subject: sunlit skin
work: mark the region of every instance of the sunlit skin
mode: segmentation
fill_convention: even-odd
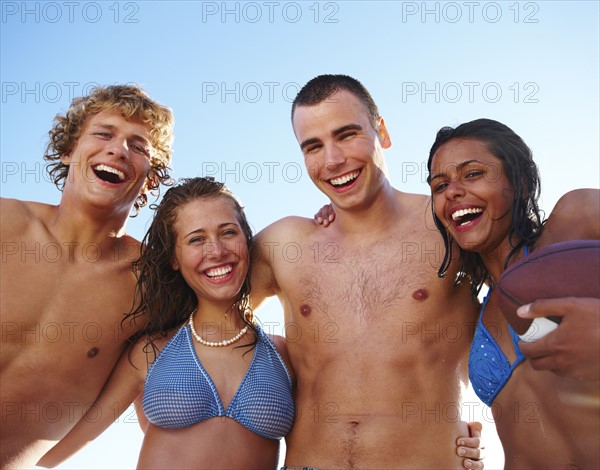
[[[512,207],[514,192],[512,185],[506,176],[501,161],[494,156],[482,141],[471,139],[454,139],[440,146],[432,161],[430,185],[434,210],[438,218],[442,221],[448,232],[460,246],[479,252],[494,266],[492,273],[497,276],[505,257],[511,251],[506,237],[512,222]],[[469,212],[461,216],[460,210]]]
[[[69,166],[68,180],[75,184],[65,185],[64,192],[68,197],[70,191],[77,189],[81,193],[78,197],[88,202],[92,208],[100,212],[106,210],[110,206],[112,212],[129,215],[131,206],[140,192],[148,190],[145,185],[150,165],[151,148],[149,127],[141,123],[125,119],[118,111],[106,110],[90,117],[70,155],[61,156],[61,161]]]
[[[203,309],[213,308],[219,319],[231,306],[232,300],[238,294],[248,269],[248,251],[245,239],[236,217],[232,202],[222,197],[202,200],[198,199],[191,201],[180,209],[175,226],[177,235],[173,268],[181,272],[185,280],[196,293],[202,303]]]
[[[233,337],[244,325],[236,314],[225,316],[239,292],[248,270],[248,248],[231,201],[224,197],[197,199],[187,203],[179,211],[175,225],[177,237],[173,268],[179,270],[198,298],[198,310],[194,316],[195,329],[208,341],[219,341]],[[216,417],[186,428],[171,430],[148,424],[137,468],[276,468],[278,456],[279,441],[259,437],[230,418]],[[248,348],[235,348],[239,343],[223,348],[210,348],[195,343],[197,354],[215,384],[224,406],[228,406],[248,368],[253,356],[252,352],[244,355]],[[248,332],[241,342],[247,342],[252,339]],[[227,272],[211,279],[209,274]],[[276,343],[281,350],[280,337]],[[167,342],[161,341],[160,348]]]
[[[598,468],[600,457],[597,444],[600,434],[599,406],[600,400],[597,382],[585,382],[562,377],[551,371],[538,371],[533,369],[531,362],[527,360],[516,368],[508,382],[494,400],[492,410],[498,433],[505,450],[505,468]],[[444,143],[433,156],[430,185],[435,212],[451,236],[463,249],[480,253],[487,269],[494,280],[498,280],[504,268],[504,262],[511,249],[508,238],[511,223],[513,191],[512,186],[506,177],[502,162],[489,151],[484,143],[478,140],[457,138]],[[576,239],[598,238],[598,224],[581,212],[587,210],[598,213],[598,191],[578,190],[563,196],[549,217],[541,236],[530,250],[534,250],[557,242]],[[511,364],[516,358],[506,321],[497,306],[497,291],[493,291],[483,314],[482,320]],[[476,213],[454,219],[451,214],[466,207]],[[597,329],[597,311],[587,321],[587,328]],[[522,248],[511,262],[523,257]]]
[[[141,323],[121,325],[124,313],[130,310],[136,280],[130,266],[139,254],[139,243],[125,234],[125,224],[135,198],[143,191],[151,154],[150,129],[142,123],[124,119],[118,112],[109,111],[90,116],[71,154],[61,157],[70,167],[59,206],[8,199],[1,200],[1,234],[3,253],[0,276],[1,290],[1,320],[7,334],[3,335],[1,355],[3,419],[1,429],[3,469],[33,467],[42,455],[74,426],[97,397],[124,348],[128,337],[141,327]],[[104,181],[93,171],[99,164],[109,168],[111,182]],[[16,252],[4,251],[10,247],[18,247]]]
[[[233,203],[225,196],[210,198],[198,198],[183,204],[178,210],[174,225],[176,238],[172,267],[179,271],[197,296],[198,306],[193,317],[196,331],[207,341],[216,342],[234,337],[245,325],[236,313],[226,314],[237,298],[249,268],[248,247],[237,218]],[[186,427],[170,429],[147,423],[137,468],[144,469],[186,468],[228,469],[277,468],[280,441],[262,437],[252,432],[236,421],[227,417],[215,417]],[[214,384],[219,398],[226,410],[237,391],[254,357],[253,351],[249,347],[235,348],[254,341],[250,331],[236,343],[225,347],[212,348],[194,341],[195,353]],[[143,390],[148,368],[155,358],[154,354],[146,355],[146,338],[142,338],[134,345],[130,357],[124,356],[117,366],[107,386],[96,402],[97,409],[110,410],[117,404],[120,410],[126,409]],[[45,466],[57,464],[103,432],[114,420],[106,412],[100,420],[85,419],[45,456],[41,463]],[[179,329],[179,327],[154,340],[157,355]],[[287,361],[284,338],[271,336],[283,358]]]
[[[336,212],[335,223],[325,229],[308,218],[287,217],[264,229],[257,237],[259,257],[252,273],[253,299],[258,302],[266,296],[278,295],[284,309],[289,354],[298,380],[296,400],[297,419],[286,441],[286,465],[291,467],[342,468],[461,468],[463,460],[456,455],[456,438],[468,435],[467,426],[456,416],[466,375],[466,355],[470,339],[469,326],[477,315],[466,288],[455,288],[451,279],[438,280],[435,267],[441,258],[442,241],[428,213],[429,197],[399,192],[387,180],[383,153],[392,143],[383,118],[372,124],[366,108],[353,94],[342,90],[313,106],[297,106],[291,123],[309,174],[316,187],[329,197]],[[441,337],[441,330],[460,325],[454,342]],[[291,260],[289,247],[294,247],[298,256]]]
[[[335,94],[329,99],[315,107],[300,107],[296,109],[293,120],[294,131],[304,157],[308,173],[313,182],[331,201],[334,206],[356,211],[364,211],[371,207],[375,199],[376,192],[382,187],[390,187],[386,177],[386,168],[383,154],[383,150],[391,146],[391,140],[384,123],[383,118],[379,120],[377,129],[373,128],[363,104],[352,94],[346,91],[342,91]],[[350,180],[344,184],[333,184],[345,180]]]

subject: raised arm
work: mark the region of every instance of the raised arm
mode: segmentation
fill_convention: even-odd
[[[41,458],[37,465],[52,468],[63,462],[101,434],[122,414],[142,391],[147,368],[145,354],[142,349],[146,339],[142,339],[133,346],[130,359],[129,349],[124,352],[100,394],[94,403],[79,421],[64,438],[59,441],[52,449]]]
[[[282,254],[289,243],[296,244],[298,240],[306,239],[307,233],[318,228],[317,223],[311,219],[293,216],[289,216],[279,220],[265,228],[255,236],[254,244],[255,250],[253,261],[250,298],[255,309],[268,297],[281,294],[279,280],[288,266],[283,265]]]
[[[560,325],[554,330],[535,342],[520,342],[520,349],[530,361],[533,368],[537,370],[550,370],[558,375],[588,381],[600,381],[600,300],[596,298],[572,298],[538,300],[531,304],[520,307],[517,313],[524,318],[555,316],[563,318]],[[600,191],[595,189],[582,189],[568,192],[559,200],[550,217],[545,229],[553,239],[560,240],[587,239],[600,239]]]
[[[548,234],[553,240],[562,241],[580,239],[595,240],[600,239],[600,190],[596,189],[577,189],[567,193],[560,198],[552,211],[544,228],[544,235]]]
[[[273,264],[274,250],[278,243],[274,238],[277,231],[273,224],[260,232],[255,236],[254,243],[254,254],[252,267],[251,286],[250,298],[253,308],[257,308],[263,303],[266,298],[276,295],[277,291],[277,285],[273,270]]]

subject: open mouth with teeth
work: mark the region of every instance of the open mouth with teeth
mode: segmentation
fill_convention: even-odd
[[[125,180],[125,175],[122,171],[104,164],[100,164],[92,168],[96,176],[103,181],[113,184],[119,184]]]
[[[224,265],[226,266],[221,266],[214,268],[207,269],[204,273],[208,278],[212,280],[217,281],[225,279],[230,275],[233,270],[233,265]]]
[[[351,172],[350,172],[341,176],[328,180],[330,184],[336,188],[344,188],[350,186],[357,179],[361,172],[361,170],[356,170]]]
[[[470,208],[458,210],[452,213],[452,219],[454,223],[458,226],[463,226],[481,217],[483,210],[482,208],[472,207],[474,208]]]

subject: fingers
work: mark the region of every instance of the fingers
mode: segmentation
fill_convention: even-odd
[[[483,460],[484,456],[483,453],[484,447],[481,446],[482,442],[481,438],[482,424],[478,422],[469,422],[468,426],[470,437],[459,437],[457,440],[457,454],[461,457],[463,457],[463,467],[469,469],[480,470],[484,468]]]
[[[590,299],[577,298],[573,297],[566,297],[568,298],[545,299],[539,299],[529,304],[524,305],[518,308],[517,311],[518,316],[525,318],[532,318],[550,316],[566,316],[570,311],[575,311],[583,307]]]
[[[457,441],[457,451],[458,455],[463,456],[474,458],[480,458],[480,454],[481,438],[477,437],[460,437]],[[473,453],[461,452],[460,448],[461,449],[466,449],[475,451],[478,453]]]
[[[529,363],[534,370],[546,370],[551,371],[555,373],[560,376],[564,374],[562,373],[564,366],[563,367],[558,363],[558,359],[553,356],[541,356],[543,357],[529,359]]]
[[[467,469],[474,470],[480,470],[484,469],[484,464],[482,460],[477,460],[463,459],[463,467]]]
[[[314,218],[317,223],[317,224],[322,225],[325,227],[327,227],[330,223],[330,221],[328,217],[323,217],[320,212],[319,214],[315,214]]]
[[[532,303],[521,306],[517,309],[517,315],[522,318],[531,318],[544,317],[549,315],[556,316],[563,316],[564,314],[559,309],[560,305],[559,303],[557,307],[557,303],[547,299],[537,300]]]
[[[470,437],[476,437],[480,438],[483,427],[482,423],[478,422],[470,422],[468,423],[467,423],[470,435]]]
[[[524,355],[529,359],[532,360],[539,358],[544,358],[550,355],[551,350],[547,336],[533,342],[524,342],[519,343],[519,348]],[[532,362],[532,366],[534,365]]]
[[[484,448],[480,447],[480,438],[461,438],[461,441],[464,441],[465,446],[460,445],[457,449],[457,454],[461,457],[463,457],[463,468],[479,470],[484,468],[483,460],[485,456],[483,454]]]
[[[477,460],[481,459],[481,450],[479,447],[479,443],[480,443],[478,438],[469,438],[471,439],[475,439],[477,440],[465,444],[464,446],[462,445],[457,448],[457,453],[460,457],[464,457],[467,459],[473,459]]]
[[[518,314],[523,317],[554,316],[562,316],[562,322],[555,329],[532,341],[526,340],[519,343],[520,350],[527,358],[530,365],[533,369],[550,371],[557,375],[588,381],[596,381],[600,379],[599,343],[600,335],[600,298],[571,298],[537,300],[530,305],[519,309]]]
[[[314,215],[314,219],[317,224],[327,227],[330,223],[334,221],[335,217],[335,213],[332,208],[331,204],[329,204],[324,206]]]

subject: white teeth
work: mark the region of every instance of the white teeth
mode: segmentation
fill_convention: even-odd
[[[336,178],[331,179],[329,182],[335,186],[344,184],[348,182],[357,178],[360,173],[358,170],[343,176]]]
[[[104,164],[100,164],[93,168],[97,171],[102,171],[114,174],[118,176],[121,182],[125,180],[125,174],[119,170]]]
[[[224,277],[232,271],[232,266],[223,266],[225,267],[221,267],[207,270],[205,273],[208,277],[213,278],[220,278]]]
[[[455,221],[468,214],[475,214],[483,212],[483,209],[479,208],[469,208],[465,209],[459,210],[452,214],[452,219]]]

